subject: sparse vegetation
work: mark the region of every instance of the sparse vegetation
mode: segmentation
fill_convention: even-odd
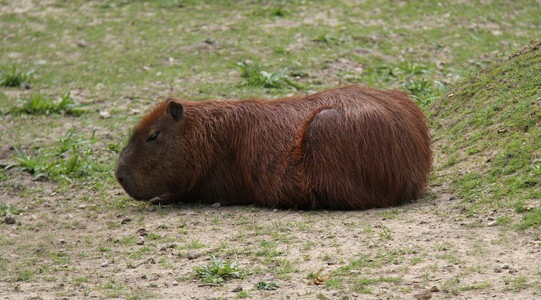
[[[236,262],[228,260],[223,261],[212,256],[212,261],[207,265],[203,267],[194,267],[194,276],[202,279],[206,283],[216,283],[220,284],[225,282],[226,280],[236,278],[243,278],[247,276],[249,272],[238,267]]]
[[[541,223],[541,163],[539,50],[514,52],[540,33],[539,4],[534,1],[326,1],[124,1],[52,1],[45,4],[39,1],[0,1],[0,132],[0,288],[5,298],[118,298],[135,299],[188,298],[297,298],[344,299],[369,297],[410,299],[436,285],[431,298],[475,298],[481,295],[497,298],[537,298],[541,292],[541,274],[536,262]],[[284,210],[261,207],[215,207],[204,204],[148,205],[129,198],[116,183],[113,174],[117,155],[126,144],[130,129],[155,103],[170,96],[201,100],[211,99],[274,98],[309,93],[348,84],[359,84],[408,92],[427,114],[434,140],[435,166],[427,196],[403,207],[351,212]]]
[[[18,87],[25,83],[30,83],[32,71],[28,71],[26,72],[18,70],[16,65],[12,64],[10,68],[6,65],[0,68],[0,86],[11,87]]]
[[[28,99],[23,100],[19,100],[19,104],[9,109],[9,113],[16,114],[27,114],[31,115],[44,114],[46,115],[56,113],[64,113],[76,115],[79,115],[83,112],[80,110],[80,106],[76,105],[68,92],[67,94],[60,98],[56,100],[52,98],[47,98],[40,94],[35,94],[31,95]]]
[[[262,70],[257,64],[249,64],[243,61],[236,64],[242,71],[241,75],[244,79],[244,84],[256,87],[263,88],[281,88],[286,85],[290,85],[296,88],[301,89],[300,85],[296,84],[289,79],[287,73],[289,66],[285,67],[280,71],[276,73],[273,73]]]
[[[40,155],[34,158],[16,149],[17,154],[13,156],[14,160],[18,163],[13,167],[32,173],[35,179],[44,178],[49,178],[61,181],[64,180],[70,181],[75,178],[81,178],[89,175],[94,172],[108,172],[95,156],[95,152],[90,146],[97,142],[94,131],[89,139],[73,138],[73,131],[69,131],[65,136],[60,138],[57,143],[57,147],[43,150]]]
[[[275,290],[279,288],[280,286],[280,285],[274,282],[269,282],[261,281],[256,284],[256,288],[260,290]]]
[[[7,214],[11,214],[18,215],[23,212],[23,210],[12,206],[5,203],[0,203],[0,216],[6,216]]]
[[[540,226],[537,208],[539,204],[541,178],[531,167],[541,154],[541,128],[532,124],[538,123],[541,115],[541,107],[535,103],[541,94],[536,82],[541,82],[541,73],[537,72],[541,67],[541,52],[537,50],[541,43],[538,39],[522,51],[521,55],[513,56],[495,63],[486,69],[481,70],[449,92],[434,107],[432,117],[437,128],[436,139],[440,139],[443,143],[436,143],[436,150],[441,152],[443,166],[437,174],[445,174],[452,177],[451,190],[459,195],[463,200],[463,206],[474,214],[479,210],[524,207],[523,203],[537,199],[537,203],[524,216],[521,223],[518,227],[522,229]],[[463,165],[484,159],[477,169],[464,173]],[[527,210],[514,209],[521,214]],[[454,161],[446,164],[445,159]],[[486,91],[492,91],[489,98]],[[476,151],[466,151],[472,148]]]

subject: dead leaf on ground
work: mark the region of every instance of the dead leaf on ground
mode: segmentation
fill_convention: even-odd
[[[330,277],[328,276],[320,276],[323,270],[324,269],[320,269],[313,280],[308,283],[310,284],[317,285],[321,285],[325,284],[325,281],[330,279]]]

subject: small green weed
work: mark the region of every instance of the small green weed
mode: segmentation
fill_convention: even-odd
[[[237,263],[229,260],[224,261],[220,260],[213,256],[212,257],[212,262],[206,266],[202,267],[194,267],[194,276],[203,279],[204,282],[209,283],[216,283],[220,284],[231,278],[244,278],[250,273],[247,271],[237,267]]]
[[[353,281],[354,287],[352,288],[356,291],[363,293],[369,293],[370,289],[366,289],[368,285],[373,285],[378,284],[382,282],[395,283],[401,282],[403,278],[395,277],[380,277],[376,278],[358,277],[360,278],[355,278]]]
[[[75,104],[74,100],[71,97],[70,91],[67,94],[60,98],[55,100],[54,98],[47,98],[40,94],[31,95],[29,99],[18,100],[19,104],[9,109],[9,113],[14,114],[44,115],[64,113],[76,115],[80,115],[82,113],[81,106]]]
[[[541,208],[531,208],[523,215],[522,220],[517,226],[517,229],[521,230],[525,230],[531,227],[536,228],[541,225]]]
[[[248,292],[244,291],[240,291],[237,295],[236,297],[239,298],[250,298],[250,294]]]
[[[328,45],[338,44],[341,42],[340,39],[333,37],[329,36],[327,33],[323,33],[314,37],[312,40],[323,45],[330,46]]]
[[[262,88],[282,88],[286,85],[289,85],[298,89],[301,89],[301,86],[291,81],[286,73],[289,69],[289,65],[277,73],[273,73],[262,70],[260,66],[256,64],[252,65],[243,61],[236,64],[242,71],[241,75],[244,79],[243,85],[247,85]]]
[[[0,216],[5,216],[10,213],[11,214],[18,215],[24,211],[21,209],[15,208],[9,205],[4,203],[0,203]]]
[[[280,286],[280,285],[274,282],[270,282],[260,281],[255,286],[257,289],[262,290],[275,290],[279,288]]]
[[[381,227],[382,231],[378,233],[380,234],[379,235],[381,240],[389,240],[393,237],[392,236],[391,232],[389,228],[383,225]]]
[[[32,158],[28,155],[19,151],[18,149],[15,149],[17,153],[13,158],[19,163],[19,170],[26,171],[32,174],[34,174],[34,178],[38,178],[43,177],[47,178],[49,175],[49,170],[54,166],[52,164],[48,164]]]
[[[72,130],[66,136],[59,139],[55,149],[47,149],[35,158],[33,158],[15,148],[17,154],[12,157],[17,161],[19,170],[26,171],[34,175],[34,178],[51,178],[57,180],[63,179],[69,181],[74,178],[80,178],[88,175],[94,172],[105,172],[106,168],[99,163],[94,157],[94,152],[88,145],[96,143],[95,132],[93,132],[89,139],[74,139]]]
[[[509,291],[518,292],[531,286],[533,284],[528,282],[527,277],[524,276],[514,277],[503,276],[503,280],[506,286],[503,290]]]
[[[536,159],[532,165],[530,166],[531,168],[532,173],[536,175],[541,175],[541,159]]]
[[[198,239],[194,239],[196,240],[193,240],[186,242],[184,247],[182,248],[189,249],[198,249],[203,248],[209,246],[205,244]]]
[[[377,213],[377,215],[381,217],[383,220],[388,219],[398,219],[399,213],[400,212],[396,209],[391,209],[393,210],[384,210],[380,212]]]
[[[31,79],[32,71],[24,72],[17,70],[16,65],[12,65],[11,68],[6,66],[0,68],[0,86],[11,87],[17,87],[24,83],[28,83]]]
[[[400,62],[396,67],[390,70],[390,75],[394,76],[401,75],[416,75],[431,74],[431,73],[427,67],[423,64],[419,64],[414,62],[408,61],[403,61],[405,62]]]
[[[438,81],[434,81],[434,85],[423,78],[420,79],[409,79],[403,82],[402,84],[404,88],[413,94],[419,104],[423,106],[426,106],[432,103],[439,98],[447,91],[442,83]],[[434,86],[436,83],[437,87]]]
[[[283,17],[289,13],[281,6],[278,7],[273,9],[272,8],[270,15],[276,17]]]
[[[36,271],[28,269],[23,269],[25,270],[20,271],[17,277],[16,281],[21,281],[25,282],[30,281],[33,277]]]

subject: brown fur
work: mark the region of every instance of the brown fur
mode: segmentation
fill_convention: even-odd
[[[156,106],[135,128],[129,143],[120,155],[116,170],[117,178],[129,195],[138,200],[149,200],[155,197],[175,201],[232,204],[256,204],[274,207],[325,208],[338,209],[363,209],[396,205],[420,196],[426,185],[432,162],[429,134],[423,114],[416,104],[399,91],[384,91],[358,86],[348,86],[301,97],[293,97],[269,101],[254,99],[239,101],[225,101],[215,100],[192,102],[169,99]],[[148,138],[158,131],[159,135],[153,140]]]

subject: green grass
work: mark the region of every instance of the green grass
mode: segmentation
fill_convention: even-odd
[[[57,113],[63,113],[75,115],[80,115],[82,111],[79,106],[75,104],[69,92],[62,97],[58,99],[48,98],[40,94],[33,94],[27,99],[22,100],[18,100],[19,104],[10,108],[8,112],[12,114],[21,114],[36,115],[43,114],[45,115]]]
[[[261,290],[275,290],[279,288],[281,286],[275,282],[270,282],[260,281],[255,285],[256,289]]]
[[[6,66],[0,67],[0,86],[11,87],[19,87],[24,83],[28,83],[31,81],[31,77],[32,71],[28,71],[26,72],[18,70],[16,65],[14,64],[10,67]]]
[[[12,166],[20,170],[29,172],[36,178],[49,178],[61,181],[66,181],[70,182],[74,179],[87,177],[94,173],[103,173],[108,171],[102,164],[97,156],[96,151],[90,146],[97,142],[94,132],[88,139],[74,138],[73,131],[69,131],[65,136],[58,139],[55,147],[44,149],[37,156],[33,157],[16,149],[17,154],[12,157],[18,163]]]
[[[11,205],[4,203],[0,203],[0,216],[5,216],[8,214],[18,215],[22,213],[25,210],[18,208],[14,207]]]
[[[244,79],[243,84],[255,87],[262,88],[281,88],[287,85],[289,85],[298,89],[301,89],[301,86],[295,83],[289,79],[286,73],[290,67],[288,66],[276,73],[273,73],[262,70],[257,64],[252,65],[243,61],[236,64],[242,71],[241,77],[245,78]]]
[[[537,86],[541,79],[541,52],[539,48],[541,42],[537,41],[519,55],[496,62],[488,68],[479,71],[447,93],[430,111],[435,128],[436,150],[442,149],[442,167],[437,168],[437,174],[446,174],[451,180],[450,190],[463,199],[463,205],[470,214],[476,215],[490,209],[500,209],[522,207],[527,203],[534,206],[529,211],[516,209],[517,213],[524,213],[522,220],[515,226],[522,230],[537,227],[541,224],[537,206],[541,204],[540,193],[541,178],[536,163],[541,156],[541,127],[532,125],[541,121],[541,108],[537,103],[541,97],[541,89]],[[478,167],[467,172],[463,171],[464,166],[482,160]]]
[[[236,262],[228,260],[223,261],[212,256],[212,261],[208,265],[201,267],[195,267],[193,272],[193,276],[201,279],[206,283],[213,283],[220,284],[225,282],[230,279],[239,278],[244,278],[250,273],[245,270],[238,267]]]

